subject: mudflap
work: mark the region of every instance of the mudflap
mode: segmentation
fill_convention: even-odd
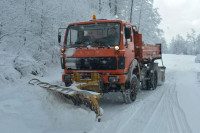
[[[75,105],[80,105],[82,104],[89,108],[93,111],[95,112],[98,123],[99,122],[101,121],[101,116],[103,111],[100,107],[98,101],[98,99],[100,99],[102,95],[99,93],[85,90],[81,90],[79,89],[75,86],[65,87],[57,85],[53,85],[46,82],[42,82],[38,79],[33,79],[29,81],[29,84],[33,85],[37,85],[48,90],[52,91],[57,92],[63,95],[67,98],[71,100],[74,104]]]
[[[159,86],[163,84],[165,81],[165,71],[166,67],[164,66],[160,66],[162,67],[158,67],[157,73],[158,71],[157,75],[158,73],[157,77],[158,75],[158,84]]]

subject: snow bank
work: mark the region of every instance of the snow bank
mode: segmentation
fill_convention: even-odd
[[[13,66],[14,66],[14,62],[13,61],[15,58],[15,56],[12,56],[8,54],[7,53],[2,51],[1,53],[0,51],[0,58],[1,56],[0,61],[0,85],[2,86],[4,84],[9,84],[13,82],[17,79],[19,79],[21,75],[20,74]]]
[[[46,71],[46,67],[45,64],[44,64],[41,62],[39,62],[35,60],[29,55],[23,54],[24,55],[17,56],[14,60],[14,67],[21,75],[22,76],[26,76],[32,74],[32,75],[36,75],[43,76]]]

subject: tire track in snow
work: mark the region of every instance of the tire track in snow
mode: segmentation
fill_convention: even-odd
[[[164,95],[164,91],[162,91],[158,93],[158,90],[157,93],[153,94],[153,92],[151,96],[149,96],[143,100],[143,104],[142,102],[140,103],[144,105],[142,106],[138,109],[137,109],[136,113],[132,114],[126,122],[120,129],[118,132],[118,133],[125,132],[132,132],[134,131],[135,133],[139,133],[143,132],[145,126],[148,124],[151,117],[153,113],[156,109],[159,104],[161,104],[161,101],[159,100],[152,99],[152,95],[154,96],[156,95],[160,98],[158,99],[162,99],[163,95]],[[132,128],[127,128],[127,124],[130,127]],[[158,94],[160,95],[157,95]]]
[[[148,123],[148,122],[152,115],[155,111],[158,106],[159,102],[160,103],[165,91],[165,88],[161,87],[158,87],[156,90],[152,91],[140,91],[135,102],[131,104],[126,104],[125,106],[127,107],[120,107],[125,105],[121,105],[114,109],[117,109],[121,111],[119,111],[113,110],[115,111],[111,112],[108,111],[113,111],[108,108],[110,110],[104,109],[106,113],[110,114],[111,113],[111,116],[117,116],[117,118],[110,117],[111,120],[108,121],[111,123],[106,123],[108,124],[112,123],[109,121],[114,121],[112,122],[116,124],[112,124],[108,127],[105,127],[108,129],[103,129],[103,132],[114,131],[119,133],[122,132],[132,132],[139,133],[143,132],[144,128]],[[105,104],[103,101],[102,104]],[[104,128],[102,127],[100,126],[100,128]],[[110,107],[112,106],[111,104]],[[112,127],[112,131],[111,129]]]
[[[129,132],[133,131],[137,133],[146,132],[152,131],[150,130],[153,129],[152,132],[171,132],[167,130],[168,127],[167,127],[165,122],[164,122],[168,117],[170,115],[169,111],[165,106],[166,103],[162,102],[166,100],[166,92],[168,88],[171,88],[171,85],[167,84],[165,84],[162,86],[157,88],[156,90],[152,91],[152,94],[147,97],[145,97],[142,100],[144,104],[143,105],[131,118],[132,118],[130,123],[132,123],[132,128],[130,129],[125,129],[125,132]],[[173,129],[171,131],[177,126],[175,126],[174,128],[173,118],[170,122],[171,126],[169,127]],[[124,129],[122,127],[121,130],[118,132],[124,132]],[[162,130],[165,129],[166,128],[166,130]],[[169,112],[166,112],[167,111]],[[160,117],[161,116],[163,117]],[[155,121],[157,122],[154,122]]]
[[[147,133],[151,132],[156,133],[164,132],[165,133],[190,133],[191,131],[190,127],[189,127],[184,113],[179,104],[177,96],[176,87],[176,79],[174,79],[174,73],[175,72],[171,71],[166,74],[167,81],[164,84],[153,91],[140,91],[135,102],[131,104],[127,105],[122,105],[116,106],[115,104],[113,110],[108,108],[112,108],[112,104],[109,104],[109,107],[105,108],[105,112],[107,113],[106,118],[108,120],[94,127],[96,128],[95,132],[110,132],[110,131],[118,133],[127,132],[141,133],[142,132]],[[104,107],[105,102],[102,102]],[[112,117],[116,115],[118,117]]]
[[[181,133],[185,132],[187,133],[192,132],[190,128],[188,123],[187,122],[186,116],[183,110],[180,106],[179,102],[178,101],[177,93],[175,89],[176,89],[176,84],[175,87],[172,89],[171,89],[169,93],[170,93],[172,99],[171,100],[170,99],[171,103],[173,110],[172,110],[175,117],[176,123],[178,124],[179,130]]]
[[[159,104],[156,108],[155,112],[152,115],[151,119],[150,119],[148,124],[145,129],[144,132],[159,132],[182,133],[188,133],[192,132],[187,122],[185,114],[179,104],[177,96],[176,87],[176,81],[174,78],[174,72],[171,72],[169,75],[168,80],[163,87],[164,91],[164,94],[160,102],[162,104]]]

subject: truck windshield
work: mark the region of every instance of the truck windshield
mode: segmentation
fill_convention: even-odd
[[[65,41],[65,46],[68,47],[77,47],[96,46],[115,46],[119,45],[120,41],[120,23],[114,22],[116,23],[96,23],[92,24],[76,25],[72,25],[68,27],[67,34]]]

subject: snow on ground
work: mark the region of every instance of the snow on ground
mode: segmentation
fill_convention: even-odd
[[[129,104],[124,104],[120,93],[112,93],[104,95],[102,99],[100,99],[100,106],[104,109],[104,113],[102,117],[102,122],[98,123],[95,119],[95,114],[87,109],[78,107],[71,105],[71,102],[58,95],[36,86],[32,86],[27,83],[33,76],[28,75],[20,79],[20,74],[11,67],[7,67],[3,65],[0,66],[1,71],[0,76],[1,93],[0,94],[0,131],[3,133],[36,133],[34,132],[41,133],[48,132],[53,133],[57,132],[62,133],[85,133],[108,133],[112,132],[121,133],[131,132],[140,133],[142,132],[147,133],[151,132],[154,133],[161,133],[159,132],[169,133],[174,132],[179,133],[198,133],[200,129],[199,125],[200,121],[200,76],[197,76],[200,71],[200,64],[194,63],[194,56],[176,55],[164,55],[164,63],[167,67],[166,72],[166,82],[153,91],[139,91],[136,102]],[[38,77],[40,80],[58,84],[62,84],[61,79],[62,70],[60,68],[60,64],[57,66],[53,66],[48,69],[46,75],[42,77]],[[9,74],[14,74],[10,80],[9,78]],[[11,57],[8,59],[12,60]]]

